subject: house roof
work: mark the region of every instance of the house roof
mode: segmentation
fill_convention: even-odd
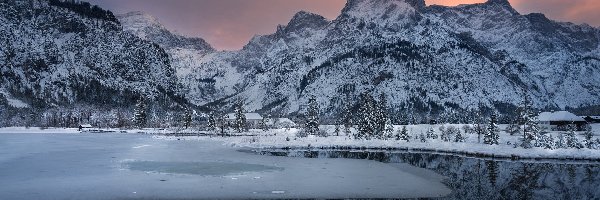
[[[260,114],[256,113],[244,113],[246,120],[262,120],[263,118]],[[227,119],[229,120],[233,120],[237,117],[235,117],[235,113],[231,113],[227,114]]]
[[[538,121],[560,121],[579,122],[584,122],[585,120],[581,117],[574,115],[574,114],[567,111],[558,111],[556,112],[544,112],[540,113],[538,117]]]

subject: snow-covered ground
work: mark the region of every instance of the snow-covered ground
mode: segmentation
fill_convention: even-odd
[[[547,159],[579,159],[600,160],[600,150],[586,149],[557,149],[551,150],[540,148],[524,149],[520,147],[515,147],[515,144],[520,144],[520,135],[511,136],[502,130],[500,136],[499,145],[489,145],[483,144],[483,135],[481,138],[481,143],[478,142],[478,135],[474,134],[464,134],[462,127],[465,125],[408,125],[407,129],[412,138],[409,142],[394,139],[384,140],[377,139],[367,140],[357,140],[345,135],[342,130],[339,136],[333,136],[323,137],[311,136],[303,138],[296,137],[297,129],[289,129],[291,130],[280,129],[267,131],[257,130],[252,130],[241,135],[251,135],[249,136],[225,137],[213,136],[215,137],[197,137],[153,136],[156,138],[170,140],[212,140],[221,141],[232,146],[256,148],[336,148],[399,149],[440,152],[492,157],[507,158],[534,159],[542,158]],[[425,142],[421,142],[418,137],[421,133],[425,134],[430,127],[439,135],[439,126],[451,127],[452,126],[459,128],[466,140],[460,143],[454,142],[445,142],[440,139],[429,139]],[[334,131],[334,126],[320,126],[332,135]],[[600,130],[600,124],[593,124],[593,130],[596,130],[594,139],[599,138],[597,130]],[[556,140],[560,132],[550,132]],[[583,143],[583,136],[578,133],[578,140]],[[500,125],[501,130],[505,129],[505,125]],[[401,126],[395,126],[396,130],[401,129]]]
[[[401,198],[436,197],[448,195],[451,191],[440,182],[444,178],[431,171],[406,165],[396,165],[366,160],[340,159],[313,159],[263,156],[242,151],[212,140],[194,141],[170,140],[158,140],[148,135],[138,134],[107,133],[103,134],[78,133],[72,129],[5,128],[0,130],[0,199],[204,199],[228,199],[251,198],[255,199],[278,198]]]

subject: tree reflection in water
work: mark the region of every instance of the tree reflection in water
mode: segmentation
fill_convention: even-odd
[[[517,161],[474,158],[452,155],[425,153],[399,152],[390,152],[380,151],[376,152],[362,151],[325,151],[290,150],[284,151],[278,150],[260,152],[261,154],[279,156],[321,158],[339,158],[366,159],[389,163],[406,163],[418,167],[432,170],[448,178],[443,181],[454,192],[444,199],[484,199],[488,200],[495,199],[600,199],[600,163],[567,163],[559,161]]]

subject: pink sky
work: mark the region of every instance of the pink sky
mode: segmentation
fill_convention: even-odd
[[[346,0],[168,0],[90,0],[90,2],[111,10],[116,13],[122,13],[132,11],[143,11],[157,17],[163,25],[175,32],[189,36],[202,37],[219,50],[232,50],[239,49],[248,42],[251,37],[257,34],[268,34],[274,32],[278,24],[286,24],[297,11],[304,10],[320,14],[329,19],[336,18],[345,4]],[[534,12],[541,12],[553,20],[564,21],[569,21],[577,23],[587,23],[594,26],[600,26],[600,0],[508,0],[522,14]],[[453,6],[460,4],[468,4],[485,2],[485,0],[425,0],[428,5],[435,4]]]

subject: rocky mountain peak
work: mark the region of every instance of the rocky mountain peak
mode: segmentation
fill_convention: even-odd
[[[508,0],[488,0],[484,5],[488,6],[492,6],[501,8],[504,10],[505,10],[514,15],[518,15],[519,14],[512,6]]]
[[[117,16],[118,19],[123,26],[124,31],[131,33],[145,40],[151,41],[158,44],[163,48],[167,49],[176,48],[183,48],[192,49],[209,52],[214,51],[213,47],[204,40],[202,38],[188,37],[172,33],[165,27],[161,24],[157,18],[146,13],[138,11],[122,14]]]
[[[299,11],[301,12],[296,13],[290,21],[285,28],[288,32],[300,30],[306,28],[311,28],[313,29],[320,28],[325,26],[330,23],[327,19],[320,15],[304,11]]]

